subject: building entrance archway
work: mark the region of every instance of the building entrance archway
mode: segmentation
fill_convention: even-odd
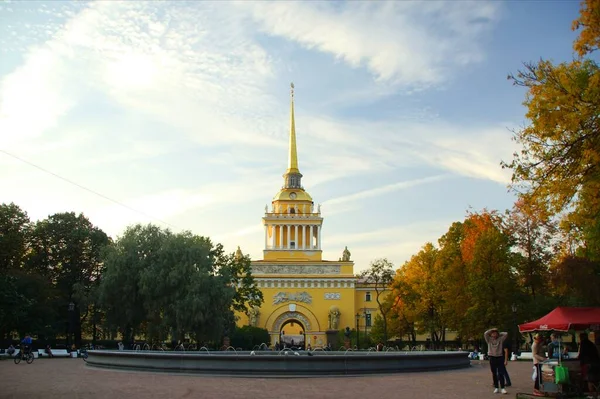
[[[284,321],[281,326],[279,334],[280,340],[279,338],[280,345],[285,345],[285,347],[296,348],[304,348],[306,343],[306,329],[302,322],[293,318],[291,318]]]

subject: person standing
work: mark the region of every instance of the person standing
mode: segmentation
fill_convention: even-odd
[[[536,376],[534,384],[534,395],[540,395],[541,393],[539,390],[540,386],[540,382],[542,377],[542,364],[546,359],[543,344],[543,339],[542,335],[538,333],[534,337],[534,341],[532,347],[532,354],[534,367],[536,368]]]
[[[488,346],[488,354],[494,387],[494,393],[499,393],[499,387],[503,395],[507,393],[504,383],[504,374],[506,373],[505,362],[505,357],[503,351],[503,344],[507,337],[507,333],[503,332],[499,333],[498,329],[494,328],[487,330],[484,334],[484,338]]]
[[[548,358],[551,359],[559,359],[559,358],[561,354],[559,350],[559,346],[560,346],[559,342],[558,335],[554,333],[552,333],[550,337],[551,341],[548,345],[547,351],[548,353]]]
[[[506,367],[510,358],[510,344],[507,339],[506,341],[505,339],[503,346],[504,356],[504,375],[498,378],[504,378],[505,383],[505,387],[509,387],[513,384],[511,384],[511,380]]]
[[[581,333],[579,337],[580,341],[578,356],[579,361],[580,361],[582,377],[583,381],[587,382],[589,392],[593,392],[595,389],[594,383],[597,383],[600,379],[600,355],[596,346],[588,339],[588,335],[585,333]]]

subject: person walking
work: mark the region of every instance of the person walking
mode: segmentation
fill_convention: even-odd
[[[543,394],[539,389],[542,376],[542,364],[546,359],[545,353],[543,345],[543,336],[539,333],[534,336],[534,341],[532,347],[532,351],[533,363],[536,370],[536,376],[534,384],[534,395],[538,396]]]
[[[500,334],[497,328],[488,329],[484,334],[484,338],[488,346],[488,354],[494,387],[494,393],[498,393],[507,394],[504,382],[504,375],[506,372],[506,363],[503,351],[503,344],[507,337],[507,332],[501,332]]]

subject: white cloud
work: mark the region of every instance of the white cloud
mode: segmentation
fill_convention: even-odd
[[[493,2],[478,2],[476,7],[464,2],[349,2],[341,6],[337,3],[309,2],[239,2],[239,6],[249,8],[252,15],[266,33],[292,40],[309,49],[314,49],[331,54],[354,67],[365,66],[380,80],[411,86],[426,86],[439,83],[447,78],[448,68],[480,61],[484,55],[478,42],[482,34],[492,26],[498,14],[498,5]]]
[[[389,193],[414,187],[420,185],[438,182],[450,176],[445,175],[437,175],[424,178],[405,181],[395,183],[371,189],[365,190],[344,196],[327,200],[322,204],[326,206],[338,205],[364,199],[378,196]]]
[[[459,2],[444,3],[370,2],[321,3],[307,2],[233,3],[222,2],[95,2],[54,12],[61,23],[54,21],[47,35],[34,26],[36,40],[27,37],[22,65],[15,64],[13,71],[0,77],[0,137],[3,149],[137,210],[132,211],[4,156],[0,158],[0,187],[0,201],[15,201],[37,219],[58,211],[82,211],[113,237],[131,223],[164,221],[173,226],[212,236],[233,251],[238,244],[255,258],[261,255],[263,239],[260,221],[263,206],[279,188],[285,163],[288,128],[287,60],[280,54],[285,45],[269,43],[256,30],[256,20],[267,33],[298,43],[315,53],[329,53],[343,61],[329,65],[322,79],[332,79],[340,72],[363,66],[379,79],[375,85],[368,76],[356,82],[348,80],[341,95],[345,101],[329,101],[330,106],[367,103],[373,97],[395,94],[400,84],[403,90],[419,89],[448,80],[456,66],[477,62],[482,56],[478,37],[493,24],[497,4],[485,2],[474,8]],[[414,111],[415,118],[403,116],[365,118],[338,107],[334,112],[311,108],[298,91],[297,123],[300,164],[308,191],[352,178],[361,187],[371,187],[378,174],[427,167],[434,171],[402,174],[406,180],[323,202],[326,216],[365,209],[368,200],[396,190],[439,181],[450,174],[504,182],[498,163],[508,148],[500,130],[473,124],[461,126]],[[348,244],[361,265],[371,259],[375,250],[398,259],[421,238],[432,236],[401,229],[377,233],[366,225],[370,235],[337,235],[334,229],[324,239],[326,257],[337,260],[339,247]],[[316,89],[328,97],[336,97],[327,85]],[[422,180],[415,176],[433,175]]]

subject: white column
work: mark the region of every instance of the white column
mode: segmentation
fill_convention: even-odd
[[[290,225],[286,225],[287,236],[285,248],[288,249],[289,249],[290,245],[290,234],[291,230]]]
[[[313,225],[310,225],[309,228],[309,249],[313,250]]]
[[[318,226],[317,247],[319,249],[321,249],[321,225]]]
[[[302,233],[302,249],[305,249],[306,247],[306,225],[302,225],[301,227]]]
[[[275,249],[276,247],[276,225],[272,225],[271,228],[272,229],[271,231],[272,237],[271,235],[272,245],[272,249]]]
[[[295,225],[295,249],[298,249],[299,244],[298,235],[298,225]]]
[[[283,243],[283,225],[279,225],[280,230],[279,234],[280,232],[279,248],[282,249],[284,248]]]
[[[264,234],[265,242],[265,249],[269,248],[268,247],[268,227],[266,224],[264,227],[264,232],[265,236]]]

